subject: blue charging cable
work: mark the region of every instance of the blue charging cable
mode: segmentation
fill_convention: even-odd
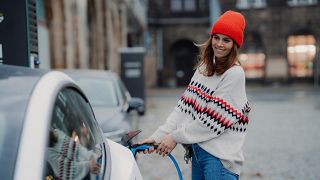
[[[155,145],[149,144],[136,144],[129,146],[129,148],[135,157],[137,152],[143,151],[150,148],[151,147]],[[179,179],[182,180],[183,180],[182,174],[177,162],[174,157],[170,154],[169,153],[169,157],[173,163],[176,169],[179,176]]]
[[[176,168],[177,172],[179,176],[179,179],[182,180],[183,180],[182,174],[177,162],[174,157],[170,154],[169,153],[169,157],[172,161]]]

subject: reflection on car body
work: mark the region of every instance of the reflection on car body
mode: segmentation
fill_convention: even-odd
[[[143,115],[145,111],[144,105],[144,101],[140,98],[132,97],[127,89],[121,80],[118,75],[110,71],[98,70],[60,70],[67,74],[76,81],[81,88],[87,95],[90,101],[94,111],[97,119],[103,131],[105,136],[111,139],[116,142],[121,143],[121,139],[122,135],[128,132],[137,128],[137,124],[138,118],[136,114]],[[135,112],[131,110],[137,110]]]
[[[0,65],[0,161],[1,165],[0,172],[1,179],[30,179],[34,180],[47,179],[92,179],[96,180],[119,179],[142,179],[141,175],[134,158],[130,151],[121,145],[109,140],[105,139],[101,129],[95,118],[94,114],[88,100],[82,91],[71,78],[61,72],[40,70],[14,66]]]

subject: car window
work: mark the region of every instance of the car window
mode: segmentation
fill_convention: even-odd
[[[90,102],[93,106],[116,106],[119,104],[115,90],[115,88],[111,80],[95,78],[77,78],[75,79],[81,88],[85,93],[88,97]]]
[[[124,84],[121,79],[117,79],[119,80],[117,82],[120,88],[120,91],[123,98],[126,103],[131,97],[129,93],[129,92]]]
[[[105,151],[101,132],[97,127],[91,108],[87,101],[75,90],[71,88],[66,88],[59,92],[54,105],[50,130],[49,135],[48,147],[47,148],[46,179],[80,179],[97,180],[103,178],[103,170],[106,165]]]

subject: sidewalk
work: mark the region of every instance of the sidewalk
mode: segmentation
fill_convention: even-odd
[[[320,179],[319,171],[320,167],[320,143],[317,142],[320,138],[320,90],[311,85],[279,86],[257,86],[247,85],[247,92],[252,108],[250,115],[250,121],[247,135],[243,150],[246,158],[240,180],[311,180]],[[166,118],[172,110],[185,88],[176,88],[172,89],[166,88],[153,89],[146,90],[147,98],[147,114],[140,122],[140,127],[143,131],[140,138],[148,137],[159,126],[165,122]],[[144,179],[173,180],[178,179],[174,167],[168,159],[164,159],[155,155],[140,157],[138,161],[140,169],[143,175]],[[186,165],[183,160],[183,150],[178,146],[173,152],[182,170],[184,179],[190,179],[190,164]]]

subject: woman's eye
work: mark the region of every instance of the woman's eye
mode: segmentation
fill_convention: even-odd
[[[232,40],[228,39],[224,39],[224,42],[228,43],[229,42]]]

